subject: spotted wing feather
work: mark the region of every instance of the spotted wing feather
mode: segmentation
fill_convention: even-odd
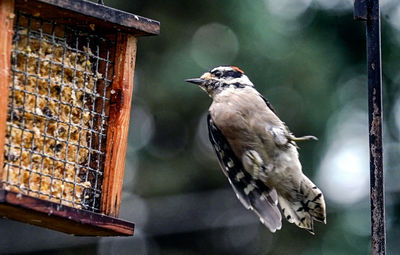
[[[245,208],[253,210],[259,217],[261,222],[270,229],[271,232],[275,232],[276,230],[281,228],[281,214],[278,208],[278,197],[275,189],[270,189],[263,183],[257,180],[255,180],[245,171],[242,163],[234,153],[227,140],[222,133],[216,126],[213,121],[210,114],[208,114],[208,119],[209,138],[217,155],[222,170],[227,177],[238,198],[245,207]]]

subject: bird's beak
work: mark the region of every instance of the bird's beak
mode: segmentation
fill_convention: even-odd
[[[202,85],[205,81],[204,79],[200,78],[194,78],[190,79],[186,79],[185,81],[191,83],[193,83],[197,85]]]

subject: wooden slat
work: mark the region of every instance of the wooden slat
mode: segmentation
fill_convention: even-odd
[[[137,39],[134,36],[121,33],[117,37],[116,54],[114,64],[114,78],[111,93],[111,99],[109,113],[110,118],[107,136],[106,151],[106,156],[102,189],[101,210],[105,214],[117,217],[119,212],[120,203],[125,162],[129,124],[130,112],[133,88],[134,71],[135,65]]]
[[[133,235],[134,225],[135,224],[101,214],[100,214],[60,205],[60,204],[0,189],[0,216],[34,225],[48,228],[70,234],[82,236],[129,236]]]
[[[14,0],[0,0],[0,178],[1,180],[3,175],[4,151],[4,147],[6,128],[7,113],[8,95],[8,90],[10,78],[11,49],[13,32],[14,4]]]

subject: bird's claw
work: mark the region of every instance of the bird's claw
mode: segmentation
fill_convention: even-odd
[[[304,141],[309,140],[313,140],[318,141],[318,138],[314,136],[311,135],[299,137],[296,137],[292,135],[292,136],[289,137],[290,140],[296,142]]]

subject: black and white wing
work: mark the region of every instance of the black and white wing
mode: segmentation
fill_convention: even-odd
[[[217,155],[222,170],[227,177],[238,198],[245,207],[245,208],[253,210],[259,217],[261,222],[272,232],[280,229],[282,224],[281,221],[281,214],[278,208],[278,197],[275,189],[269,189],[265,184],[258,180],[253,179],[251,175],[245,171],[242,163],[234,153],[231,148],[227,140],[219,129],[215,125],[210,114],[208,114],[207,122],[208,120],[209,138]]]

